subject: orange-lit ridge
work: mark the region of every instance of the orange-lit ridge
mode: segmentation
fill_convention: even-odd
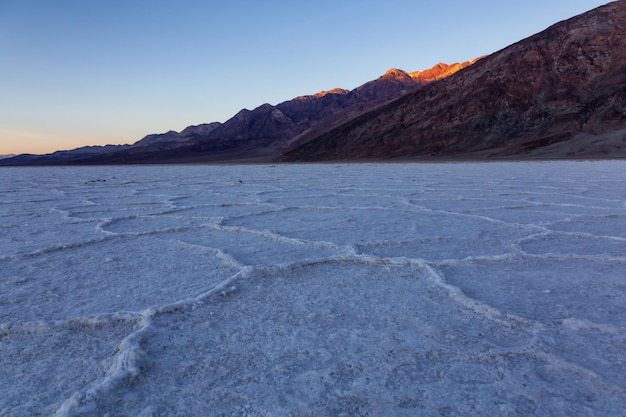
[[[475,59],[461,63],[454,63],[449,65],[444,63],[439,63],[429,69],[422,71],[407,72],[396,68],[392,68],[379,78],[402,79],[409,81],[412,80],[419,84],[427,84],[447,77],[473,64],[485,56],[482,56]],[[346,94],[350,92],[349,90],[338,88],[319,92],[315,94],[297,97],[297,99],[320,98],[329,94]]]

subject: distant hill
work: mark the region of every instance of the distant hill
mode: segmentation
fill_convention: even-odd
[[[107,145],[105,146],[90,146],[82,147],[70,150],[61,150],[53,153],[40,155],[34,154],[22,154],[0,159],[0,165],[38,165],[61,164],[72,163],[72,162],[97,155],[107,154],[128,148],[131,145]]]
[[[0,165],[152,163],[167,163],[248,160],[269,161],[283,150],[287,143],[322,122],[333,125],[342,120],[357,116],[437,79],[445,77],[473,63],[472,61],[448,65],[440,63],[431,69],[420,72],[407,73],[397,69],[390,70],[382,76],[351,91],[337,88],[311,95],[300,96],[276,105],[264,104],[253,110],[243,109],[223,124],[217,122],[189,127],[180,132],[171,131],[161,134],[151,134],[134,143],[117,148],[107,148],[111,152],[95,147],[43,155],[21,155],[0,161]]]
[[[626,157],[626,1],[620,0],[557,24],[544,31],[480,60],[473,65],[444,79],[433,82],[380,107],[305,137],[286,150],[279,160],[288,161],[306,161],[373,158],[474,159],[583,158],[599,158]]]

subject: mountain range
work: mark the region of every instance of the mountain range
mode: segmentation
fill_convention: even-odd
[[[468,68],[440,81],[431,83],[367,113],[324,132],[310,136],[281,155],[281,161],[409,157],[421,159],[458,159],[599,158],[626,157],[626,1],[620,0],[555,25],[542,32],[482,59]]]
[[[459,64],[438,64],[429,70],[412,72],[393,68],[380,77],[353,90],[335,89],[292,99],[276,105],[264,104],[253,110],[244,109],[227,121],[191,126],[181,131],[149,135],[131,145],[87,147],[45,155],[20,155],[0,160],[0,165],[154,163],[304,161],[373,159],[457,160],[596,158],[626,158],[626,0],[619,0],[554,25],[546,30],[490,55]]]

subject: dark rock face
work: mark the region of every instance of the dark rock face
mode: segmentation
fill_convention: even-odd
[[[145,136],[144,138],[136,142],[131,146],[136,147],[146,147],[158,144],[162,145],[169,144],[183,143],[192,141],[196,138],[208,135],[212,131],[222,125],[218,122],[214,122],[212,123],[190,126],[180,132],[171,131],[161,134],[153,134]]]
[[[293,99],[274,106],[265,104],[253,110],[243,110],[204,137],[199,138],[187,151],[208,154],[218,152],[236,151],[238,156],[247,151],[252,153],[275,154],[292,140],[320,123],[334,120],[335,118],[346,119],[369,110],[415,89],[428,82],[424,77],[413,77],[402,70],[392,69],[382,76],[351,91],[340,89],[335,89]],[[443,65],[451,73],[471,64],[472,62],[451,65],[439,64],[434,71],[443,77],[449,75],[440,72],[439,67]],[[431,69],[423,72],[430,75]],[[228,157],[222,153],[221,157]]]
[[[626,14],[626,0],[620,0],[555,25],[540,33],[480,60],[473,65],[443,80],[431,83],[393,101],[312,137],[284,154],[281,160],[308,160],[401,157],[442,158],[529,158],[626,157]]]

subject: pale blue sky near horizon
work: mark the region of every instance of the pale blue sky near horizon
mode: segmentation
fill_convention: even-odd
[[[368,0],[319,0],[315,2],[272,0],[262,2],[246,0],[214,1],[117,0],[99,1],[69,0],[0,0],[0,153],[43,153],[89,145],[133,143],[146,135],[214,121],[224,122],[243,108],[253,109],[265,103],[276,104],[292,98],[338,87],[352,89],[379,76],[392,67],[409,71],[424,70],[440,62],[461,62],[498,51],[553,24],[609,2],[593,0],[462,1]]]

